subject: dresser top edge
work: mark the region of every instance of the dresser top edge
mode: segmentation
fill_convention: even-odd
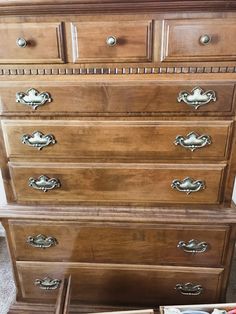
[[[9,15],[13,14],[28,15],[32,14],[36,15],[55,14],[68,14],[107,13],[118,13],[155,12],[168,12],[205,11],[207,10],[211,12],[226,11],[236,11],[236,1],[220,0],[210,0],[206,1],[200,0],[146,0],[148,1],[140,0],[54,0],[36,0],[32,1],[26,0],[0,0],[0,9],[1,15]]]

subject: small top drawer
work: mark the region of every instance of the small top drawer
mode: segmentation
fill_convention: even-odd
[[[0,63],[64,63],[64,56],[62,34],[62,27],[61,23],[8,23],[6,24],[0,24],[0,34],[1,42],[4,43],[0,48]]]
[[[113,62],[122,62],[131,61],[141,62],[150,61],[151,57],[151,37],[152,21],[116,21],[114,22],[80,22],[71,24],[72,50],[73,57],[72,58],[72,62],[76,63],[85,62],[101,62],[106,61]]]
[[[236,19],[198,19],[196,20],[166,20],[164,23],[164,33],[163,42],[162,61],[225,61],[236,60],[236,42],[232,39],[235,37],[236,29]]]

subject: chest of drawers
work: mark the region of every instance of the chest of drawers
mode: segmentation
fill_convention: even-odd
[[[23,308],[37,304],[47,304],[50,310],[56,299],[62,278],[70,274],[72,279],[72,300],[71,313],[84,313],[115,309],[156,307],[161,304],[215,303],[224,301],[236,234],[236,212],[231,202],[236,169],[235,107],[236,99],[236,43],[232,40],[236,26],[236,4],[231,1],[114,1],[39,1],[35,4],[22,1],[1,1],[0,34],[4,44],[0,49],[1,169],[8,203],[1,206],[0,216],[6,230],[17,289],[17,304]]]

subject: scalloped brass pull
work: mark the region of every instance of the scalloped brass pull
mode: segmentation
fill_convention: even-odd
[[[195,284],[190,282],[188,283],[180,283],[176,284],[175,289],[183,295],[192,296],[197,296],[203,293],[203,287],[201,285],[197,284]]]
[[[177,101],[180,102],[182,101],[187,104],[197,109],[201,106],[207,104],[212,101],[214,102],[217,100],[216,95],[216,93],[212,90],[205,91],[201,88],[200,87],[196,87],[190,92],[186,91],[182,91],[180,92],[178,98],[177,96]]]
[[[44,249],[52,247],[57,245],[58,243],[57,239],[53,237],[49,236],[45,236],[45,235],[40,234],[35,236],[30,236],[28,237],[26,242],[30,245],[36,248],[40,248]]]
[[[48,102],[48,103],[52,101],[52,99],[49,93],[47,92],[40,92],[37,90],[33,88],[31,88],[25,92],[20,92],[16,93],[16,102],[19,103],[29,106],[33,109],[36,110],[38,107],[43,105]]]
[[[181,192],[186,192],[184,193],[189,194],[193,192],[197,192],[201,190],[205,189],[205,182],[202,180],[193,180],[192,178],[188,177],[184,178],[186,179],[180,180],[176,179],[172,181],[171,187],[174,189],[176,189]]]
[[[38,179],[32,178],[34,177],[29,178],[28,185],[33,188],[39,190],[43,190],[41,191],[46,192],[49,190],[56,189],[54,188],[58,188],[62,185],[61,184],[59,180],[60,179],[52,178],[48,178],[47,176],[43,175],[42,175],[37,178]]]
[[[34,282],[35,286],[36,286],[43,290],[55,290],[59,288],[61,283],[61,280],[57,279],[53,279],[49,277],[46,277],[42,279],[36,279]]]
[[[22,143],[32,147],[34,147],[40,150],[45,147],[51,145],[53,145],[57,142],[52,134],[47,134],[45,135],[39,131],[36,131],[31,134],[26,134],[22,135],[21,140]]]
[[[189,253],[195,254],[196,253],[203,253],[207,251],[208,249],[208,244],[205,242],[200,242],[194,239],[193,239],[187,242],[183,241],[179,241],[177,248],[179,248],[183,250],[184,252]]]
[[[193,152],[196,149],[202,148],[212,143],[211,138],[209,135],[198,135],[197,133],[193,132],[190,133],[186,135],[188,136],[185,137],[181,135],[176,136],[175,142],[174,143],[175,145],[179,145],[185,148],[189,149]]]

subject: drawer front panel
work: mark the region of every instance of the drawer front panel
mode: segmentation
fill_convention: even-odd
[[[86,61],[87,62],[102,62],[107,61],[112,62],[141,61],[139,62],[151,61],[152,41],[152,21],[118,21],[116,22],[86,22],[72,23],[71,27],[72,49],[73,53],[72,62],[78,63]]]
[[[15,255],[17,260],[89,262],[94,263],[147,264],[165,264],[188,265],[194,266],[203,265],[216,267],[223,264],[223,260],[224,246],[226,245],[228,237],[228,227],[216,227],[202,226],[202,227],[178,225],[169,226],[157,225],[124,224],[124,223],[117,224],[93,223],[85,224],[49,222],[40,221],[34,222],[18,221],[10,221],[10,230],[13,241]],[[192,239],[196,240],[196,244],[193,245]],[[50,237],[55,239],[50,241]]]
[[[19,202],[30,201],[44,203],[67,203],[90,202],[124,204],[125,203],[178,203],[218,203],[220,199],[221,182],[223,173],[224,166],[222,165],[182,165],[160,164],[61,164],[38,164],[10,163],[10,169],[16,197]]]
[[[90,114],[110,114],[127,115],[134,114],[141,115],[145,113],[153,114],[174,112],[176,114],[183,114],[190,113],[194,115],[208,112],[214,115],[228,114],[232,114],[234,88],[234,84],[220,84],[197,82],[190,84],[185,83],[174,85],[168,82],[159,85],[157,81],[130,82],[123,79],[123,83],[117,80],[117,83],[107,82],[102,81],[95,83],[90,80],[86,83],[62,82],[32,83],[30,86],[29,83],[23,84],[19,82],[14,86],[14,82],[1,82],[0,93],[1,98],[0,105],[0,111],[8,113],[27,113],[37,115],[41,113],[48,114],[67,113]]]
[[[168,20],[164,22],[164,30],[163,57],[163,61],[199,61],[236,60],[236,42],[231,40],[236,32],[236,20],[228,19],[199,19],[197,20]]]
[[[4,48],[0,50],[0,63],[64,63],[64,57],[62,31],[62,27],[61,23],[11,23],[13,24],[5,23],[0,25],[0,34],[1,40],[4,44]]]
[[[52,156],[55,158],[65,157],[87,159],[103,158],[116,159],[151,160],[171,158],[176,159],[188,158],[195,159],[209,158],[222,159],[227,158],[228,137],[229,135],[231,122],[215,121],[217,122],[207,121],[201,122],[161,121],[157,122],[149,121],[134,122],[130,121],[89,121],[85,122],[81,121],[23,121],[25,122],[10,120],[2,123],[8,157],[16,157],[25,159],[40,158],[50,159]]]
[[[32,299],[42,299],[49,302],[54,302],[59,289],[51,290],[44,290],[39,287],[39,281],[49,276],[52,279],[62,279],[64,274],[72,275],[72,299],[79,303],[103,305],[135,305],[142,306],[161,304],[170,304],[202,303],[207,302],[212,303],[216,302],[219,294],[219,286],[221,279],[222,269],[175,267],[169,267],[129,266],[97,264],[92,264],[40,263],[22,263],[17,262],[17,267],[21,284],[23,298]],[[183,295],[176,289],[176,285],[191,282],[202,287],[202,292],[198,295]],[[38,286],[34,284],[37,278]]]

